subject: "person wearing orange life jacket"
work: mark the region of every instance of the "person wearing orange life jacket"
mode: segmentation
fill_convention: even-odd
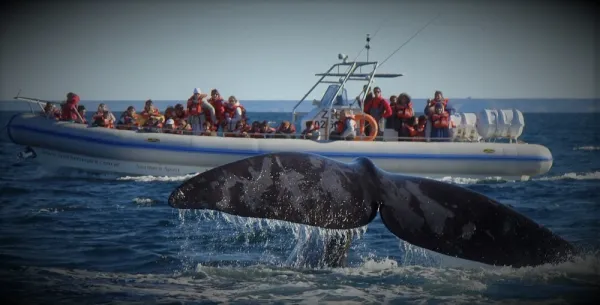
[[[225,108],[225,104],[223,99],[217,89],[211,89],[211,97],[208,101],[209,104],[213,106],[215,113],[214,117],[206,115],[206,119],[211,121],[212,125],[218,129],[222,124],[224,120]]]
[[[143,125],[144,129],[148,131],[156,131],[153,129],[159,129],[163,127],[164,119],[161,114],[159,110],[154,106],[153,101],[150,99],[145,102],[144,110],[139,115],[145,119]]]
[[[418,134],[417,125],[417,118],[414,116],[407,120],[403,123],[401,131],[399,132],[399,136],[403,138],[409,138],[405,140],[403,141],[412,141],[416,140],[412,138],[416,138]]]
[[[406,93],[401,93],[398,98],[398,101],[396,105],[393,109],[394,113],[394,117],[398,120],[398,125],[399,129],[398,136],[402,138],[401,134],[405,134],[402,130],[402,126],[408,121],[415,116],[413,111],[411,97]],[[405,140],[410,141],[410,139],[399,139],[399,141]]]
[[[137,119],[138,121],[138,116],[133,106],[129,106],[126,110],[126,111],[121,114],[118,124],[116,126],[117,129],[121,129],[128,130],[136,129],[139,125]]]
[[[437,90],[434,94],[434,99],[428,99],[425,106],[424,113],[428,118],[428,123],[426,126],[426,141],[428,141],[432,131],[431,130],[432,125],[431,122],[431,115],[433,115],[435,111],[435,105],[440,102],[443,106],[444,110],[450,114],[454,113],[454,109],[452,107],[449,103],[449,99],[444,98],[442,91]]]
[[[305,129],[302,131],[301,136],[304,139],[319,140],[320,138],[320,131],[317,125],[314,121],[306,121],[305,124]]]
[[[244,107],[240,103],[235,96],[231,96],[228,98],[228,102],[225,107],[224,120],[223,120],[227,129],[231,131],[235,130],[236,123],[242,120],[247,120],[246,115],[246,111]]]
[[[195,88],[192,96],[188,99],[187,104],[187,123],[191,126],[192,132],[198,133],[203,130],[203,124],[205,121],[214,122],[216,121],[215,110],[213,106],[208,102],[204,100],[207,96],[207,94],[202,93],[199,88]],[[209,118],[207,121],[207,115]]]
[[[279,126],[276,131],[276,136],[275,134],[274,138],[296,138],[293,136],[296,132],[295,126],[288,121],[283,121]]]
[[[373,87],[373,98],[365,103],[364,112],[372,116],[378,123],[378,136],[382,136],[386,118],[389,118],[392,114],[392,110],[389,102],[382,97],[381,89],[378,87]],[[365,129],[365,133],[369,134],[371,126],[367,126]]]
[[[100,103],[98,107],[97,112],[93,115],[92,120],[92,126],[111,128],[113,128],[115,123],[116,119],[112,113],[104,103]]]
[[[42,113],[46,118],[52,119],[59,120],[61,116],[60,114],[60,110],[54,106],[51,102],[47,102]]]
[[[443,142],[448,141],[450,136],[449,132],[451,125],[451,121],[449,113],[445,111],[442,103],[437,103],[435,106],[435,113],[431,117],[431,133],[430,135],[431,141],[439,142]]]
[[[427,117],[424,115],[420,115],[418,119],[418,122],[415,128],[417,132],[416,139],[413,140],[417,141],[425,141],[425,133],[427,121]]]
[[[352,110],[347,109],[343,109],[340,114],[339,120],[336,124],[336,128],[330,135],[330,140],[354,140],[357,134],[356,131],[357,126],[354,115]]]

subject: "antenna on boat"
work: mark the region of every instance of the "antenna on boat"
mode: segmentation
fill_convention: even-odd
[[[370,34],[366,34],[366,43],[365,47],[367,51],[367,62],[369,61],[369,57],[370,43]]]
[[[19,97],[22,90],[23,89],[19,89],[18,93],[15,97],[16,100],[18,97]]]

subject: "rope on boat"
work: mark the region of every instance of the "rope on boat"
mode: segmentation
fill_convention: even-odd
[[[379,64],[379,68],[380,67],[397,52],[409,42],[414,38],[421,32],[436,20],[441,14],[441,12],[440,12],[426,24],[420,29],[412,36],[393,52],[382,62]]]

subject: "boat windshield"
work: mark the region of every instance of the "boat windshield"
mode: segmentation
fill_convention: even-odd
[[[325,109],[330,108],[332,101],[334,106],[350,106],[347,98],[347,91],[344,87],[339,95],[335,96],[336,93],[341,85],[330,85],[323,96],[318,108]]]

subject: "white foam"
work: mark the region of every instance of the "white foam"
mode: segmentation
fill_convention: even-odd
[[[543,177],[534,179],[532,180],[542,181],[546,181],[567,180],[596,180],[600,179],[600,174],[599,170],[594,172],[584,173],[574,173],[574,172],[562,174],[563,175],[555,176]]]
[[[600,151],[600,146],[579,146],[581,147],[576,147],[572,149],[574,150],[591,151]]]
[[[117,180],[127,181],[146,182],[153,182],[157,181],[162,182],[172,182],[185,181],[197,175],[199,173],[194,173],[196,174],[191,174],[180,176],[126,176],[117,178]]]

